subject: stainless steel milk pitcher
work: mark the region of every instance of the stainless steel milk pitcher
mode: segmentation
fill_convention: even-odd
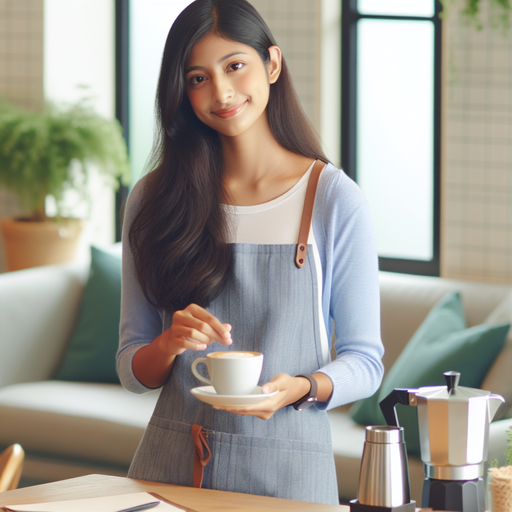
[[[386,507],[396,507],[410,503],[410,492],[408,463],[404,440],[404,431],[402,427],[382,426],[367,426],[366,431],[366,437],[361,464],[358,495],[359,504]]]

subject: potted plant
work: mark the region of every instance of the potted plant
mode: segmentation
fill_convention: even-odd
[[[63,214],[65,190],[72,189],[79,193],[80,197],[88,200],[88,182],[91,172],[100,172],[114,189],[118,187],[120,178],[126,185],[129,180],[129,167],[126,146],[119,123],[115,120],[108,120],[95,113],[88,100],[84,99],[74,104],[58,105],[47,102],[41,111],[32,112],[8,103],[0,103],[0,186],[12,192],[17,196],[20,206],[27,214],[20,218],[5,217],[0,223],[3,237],[8,270],[66,261],[74,257],[76,246],[82,227],[80,220],[68,218]],[[47,218],[45,206],[47,196],[53,196],[56,207],[55,218]]]

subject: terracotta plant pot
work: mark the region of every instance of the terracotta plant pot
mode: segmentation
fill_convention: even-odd
[[[79,239],[83,228],[82,221],[77,219],[55,221],[37,222],[18,220],[11,217],[1,219],[0,226],[4,242],[7,270],[10,271],[44,265],[62,263],[74,259]]]

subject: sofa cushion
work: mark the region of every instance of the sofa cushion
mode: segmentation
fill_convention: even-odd
[[[512,417],[512,328],[508,333],[504,347],[496,359],[482,384],[482,388],[501,395],[505,398],[505,403],[500,409],[501,415],[508,418]],[[491,325],[493,325],[507,322],[512,324],[512,290],[484,321]]]
[[[367,425],[376,425],[385,423],[378,403],[395,388],[414,388],[433,385],[444,385],[443,372],[452,370],[461,372],[460,385],[475,388],[480,386],[488,370],[502,347],[510,324],[502,324],[494,326],[484,324],[472,327],[467,329],[459,293],[453,292],[448,294],[438,302],[418,329],[385,377],[381,386],[376,394],[355,404],[351,412],[353,418],[356,422]],[[407,447],[409,453],[420,456],[416,408],[398,405],[397,409],[400,425],[404,427]]]
[[[91,262],[89,278],[84,290],[77,323],[61,364],[56,373],[54,378],[58,380],[92,382],[119,383],[115,366],[115,356],[119,341],[119,332],[121,289],[121,255],[118,249],[103,250],[93,246],[91,250]]]
[[[484,323],[493,310],[501,303],[511,290],[510,286],[442,278],[437,277],[395,273],[379,271],[381,306],[381,332],[385,350],[382,360],[387,373],[420,325],[434,306],[449,292],[460,292],[464,309],[467,326],[470,327]]]
[[[425,344],[442,336],[465,329],[466,325],[461,303],[458,299],[458,294],[452,293],[446,295],[437,303],[424,320],[387,374],[380,388],[373,396],[357,402],[351,410],[352,419],[363,425],[382,424],[384,420],[379,407],[380,395],[385,383],[389,386],[395,382],[397,372],[402,370],[404,363],[414,358],[414,352],[416,346]],[[410,384],[405,387],[415,387]]]
[[[44,381],[13,385],[0,389],[0,446],[5,446],[17,442],[29,453],[54,455],[69,458],[103,462],[113,465],[128,466],[133,456],[152,413],[158,397],[158,392],[152,392],[141,395],[132,394],[117,384],[82,383],[55,381]]]

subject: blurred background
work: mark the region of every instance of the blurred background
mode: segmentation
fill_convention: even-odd
[[[360,184],[371,205],[376,230],[382,269],[500,283],[512,283],[512,31],[496,23],[496,13],[489,9],[490,0],[482,0],[478,21],[467,21],[461,14],[462,1],[454,0],[442,23],[438,17],[442,5],[433,0],[251,0],[270,26],[290,67],[303,107],[322,139],[328,157]],[[27,108],[40,109],[45,98],[66,103],[88,95],[98,113],[121,121],[128,146],[133,184],[143,173],[152,142],[154,93],[163,46],[172,21],[189,2],[185,0],[0,0],[0,96]],[[90,213],[70,196],[76,216],[90,217],[81,240],[84,252],[89,243],[107,245],[119,239],[119,218],[128,188],[116,194],[99,180],[92,180],[93,200]],[[0,188],[0,216],[22,214],[14,196]],[[3,251],[0,245],[0,271],[5,271]],[[53,208],[49,197],[46,209]]]

